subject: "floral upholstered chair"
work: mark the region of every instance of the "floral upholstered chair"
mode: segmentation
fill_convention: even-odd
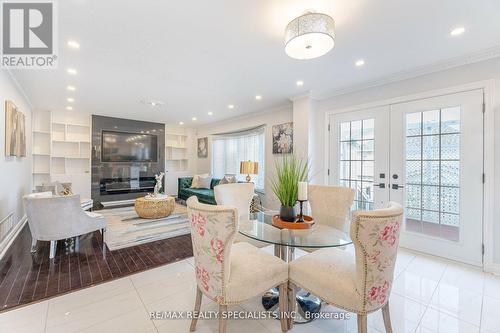
[[[190,224],[197,284],[195,311],[200,310],[202,296],[204,295],[219,304],[219,332],[225,332],[225,318],[222,314],[227,311],[227,305],[238,304],[264,293],[275,286],[279,286],[280,294],[280,312],[284,313],[286,309],[286,289],[288,277],[288,265],[278,258],[244,242],[233,244],[234,239],[238,231],[238,212],[235,206],[206,205],[198,202],[197,197],[193,196],[187,200],[188,214]],[[281,323],[282,330],[286,332],[286,321],[282,316]],[[193,318],[190,330],[194,331],[198,320]]]
[[[403,213],[403,206],[390,201],[388,208],[370,211],[354,211],[350,231],[350,235],[355,248],[355,255],[335,248],[323,249],[304,256],[290,263],[289,268],[290,290],[294,290],[295,285],[307,290],[329,303],[337,307],[357,314],[359,333],[367,333],[367,314],[382,309],[386,333],[392,333],[389,311],[389,297],[392,285],[399,238],[399,234]]]

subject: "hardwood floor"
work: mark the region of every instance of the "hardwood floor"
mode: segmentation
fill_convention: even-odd
[[[186,235],[113,251],[107,249],[103,252],[100,232],[80,236],[78,251],[76,248],[74,239],[58,242],[56,257],[49,261],[49,242],[37,242],[37,253],[30,253],[31,241],[31,235],[27,223],[0,263],[0,312],[22,305],[59,295],[125,276],[134,273],[177,261],[193,255],[190,235]]]

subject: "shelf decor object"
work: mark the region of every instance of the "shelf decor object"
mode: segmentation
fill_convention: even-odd
[[[305,60],[321,57],[333,49],[335,40],[335,23],[332,17],[321,13],[308,12],[292,20],[287,26],[285,30],[285,51],[287,55],[294,59]]]
[[[258,174],[258,162],[254,162],[249,160],[250,161],[241,161],[240,164],[240,174],[247,174],[246,178],[246,182],[250,182],[251,181],[251,177],[250,174],[254,174],[254,175]]]
[[[288,222],[293,222],[296,220],[295,205],[298,199],[298,184],[307,180],[308,168],[308,163],[298,158],[294,155],[286,155],[279,159],[275,159],[275,175],[271,181],[272,189],[281,204],[279,216],[281,220]]]

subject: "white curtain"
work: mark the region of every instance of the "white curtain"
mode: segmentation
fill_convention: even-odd
[[[241,161],[249,161],[258,162],[258,175],[251,175],[252,180],[255,184],[255,188],[264,191],[265,175],[264,177],[265,163],[265,126],[258,127],[236,132],[219,134],[212,135],[212,175],[217,178],[221,178],[228,174],[232,174],[236,176],[239,181],[244,181],[246,175],[239,174]]]

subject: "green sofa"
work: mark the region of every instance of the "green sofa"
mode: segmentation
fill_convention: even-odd
[[[191,188],[192,181],[193,177],[184,177],[178,179],[178,198],[181,199],[186,200],[190,197],[194,195],[194,196],[198,197],[199,202],[209,204],[216,205],[215,197],[213,188],[220,182],[220,179],[213,178],[211,182],[210,189]]]

